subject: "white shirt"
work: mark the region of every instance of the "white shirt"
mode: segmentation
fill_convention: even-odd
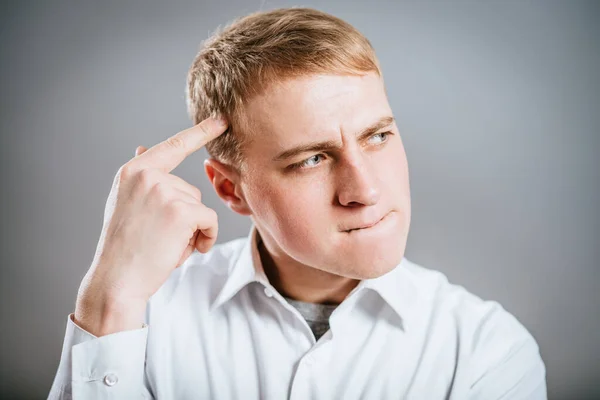
[[[396,268],[381,277],[361,281],[331,314],[330,329],[317,341],[305,320],[268,281],[260,263],[255,226],[247,237],[217,245],[207,254],[195,252],[174,272],[148,302],[145,325],[141,328],[97,337],[83,330],[68,316],[61,360],[49,397],[53,399],[141,398],[176,399],[546,399],[545,367],[535,340],[519,322],[496,302],[482,300],[459,286],[451,284],[442,273],[419,266],[404,258]]]

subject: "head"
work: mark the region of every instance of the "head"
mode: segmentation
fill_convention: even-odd
[[[395,267],[403,258],[410,222],[411,209],[407,162],[401,138],[388,101],[379,64],[369,41],[349,24],[326,13],[304,8],[290,8],[252,14],[236,21],[204,42],[189,71],[187,86],[188,111],[195,124],[214,114],[224,115],[229,121],[229,130],[206,146],[210,157],[205,163],[205,170],[218,195],[233,211],[251,218],[267,248],[279,259],[285,259],[348,278],[365,279],[380,276]]]

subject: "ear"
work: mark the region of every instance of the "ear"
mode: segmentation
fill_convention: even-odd
[[[205,171],[209,180],[213,186],[217,194],[227,205],[231,210],[241,215],[247,216],[252,214],[246,202],[241,189],[239,172],[235,169],[212,158],[210,158],[204,161]]]

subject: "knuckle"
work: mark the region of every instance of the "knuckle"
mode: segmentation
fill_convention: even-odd
[[[152,188],[154,184],[155,184],[153,171],[152,171],[148,169],[143,169],[138,175],[138,180],[142,187],[146,189]]]
[[[197,201],[201,203],[202,198],[202,194],[200,190],[195,186],[188,183],[184,180],[174,175],[169,175],[171,178],[172,176],[175,181],[176,185],[180,186],[181,189],[187,194],[191,196]]]
[[[154,175],[153,170],[149,169],[144,169],[139,172],[140,179],[144,180],[145,181],[149,181],[152,177]]]
[[[208,212],[211,219],[215,222],[219,221],[218,220],[218,215],[216,211],[214,209],[208,208]]]
[[[217,224],[218,222],[218,216],[215,210],[207,207],[204,210],[204,215],[208,223]]]
[[[119,169],[117,173],[117,177],[118,181],[122,182],[130,179],[130,177],[134,175],[134,173],[132,165],[128,163],[127,163],[122,166]]]
[[[202,193],[199,189],[195,188],[192,189],[195,194],[197,197],[199,202],[203,201],[202,200]]]
[[[190,184],[181,178],[175,175],[170,175],[169,173],[169,178],[174,180],[175,186],[179,188],[187,194],[191,196],[200,203],[203,195],[200,190],[195,186]]]
[[[185,218],[186,210],[183,202],[177,201],[170,201],[165,207],[165,213],[167,217],[171,220],[178,221],[176,222],[183,221]]]
[[[173,148],[177,150],[183,150],[186,148],[185,141],[181,138],[177,136],[172,136],[166,140],[166,143]]]
[[[170,197],[167,188],[163,183],[159,182],[156,182],[152,187],[151,192],[153,197],[157,200],[158,204],[164,205],[168,205]]]
[[[202,132],[202,135],[206,137],[207,135],[208,137],[210,133],[206,126],[203,124],[202,123],[199,127]]]

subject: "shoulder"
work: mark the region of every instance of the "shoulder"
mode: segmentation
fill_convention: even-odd
[[[545,380],[545,369],[536,340],[520,321],[496,300],[485,300],[467,290],[463,286],[449,282],[447,276],[439,271],[424,267],[412,262],[406,262],[406,273],[419,289],[419,293],[429,310],[428,326],[444,327],[446,334],[454,336],[457,344],[457,363],[463,363],[466,381],[473,387],[483,387],[504,390],[501,383],[506,380],[506,386],[521,380],[520,386],[530,382],[533,386]],[[522,378],[532,376],[530,380]]]
[[[405,264],[405,270],[416,287],[422,300],[433,314],[451,319],[455,323],[458,333],[471,338],[474,342],[483,343],[495,336],[500,336],[504,338],[513,337],[521,340],[532,339],[531,335],[519,320],[505,309],[497,300],[485,300],[469,291],[461,285],[449,281],[446,275],[438,270],[427,268],[407,260]]]

